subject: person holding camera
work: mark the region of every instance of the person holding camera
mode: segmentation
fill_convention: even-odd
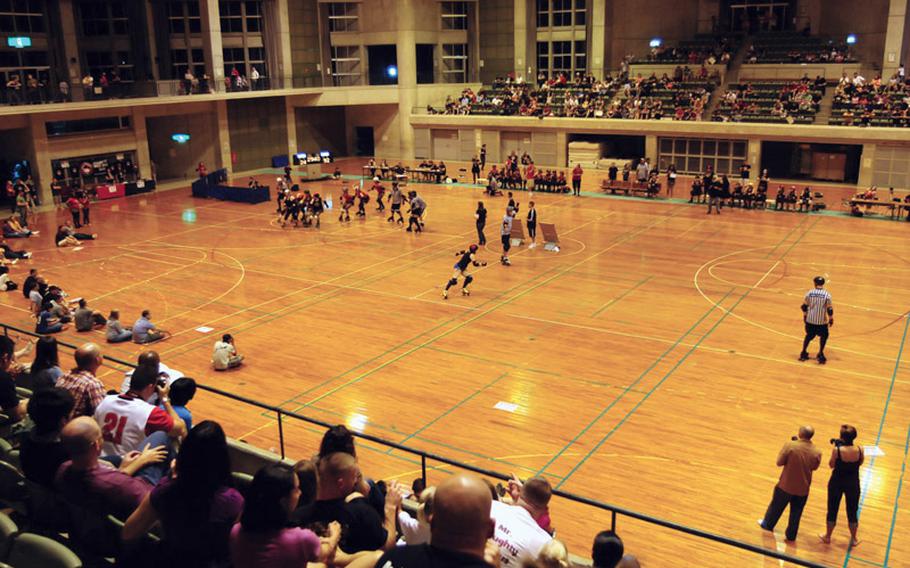
[[[829,335],[829,327],[834,326],[833,315],[833,307],[831,295],[824,287],[825,279],[817,275],[814,279],[815,288],[806,294],[801,308],[804,314],[805,334],[802,350],[799,357],[799,361],[806,361],[809,357],[807,350],[809,344],[815,337],[819,337],[820,345],[817,357],[818,364],[826,364],[826,359],[824,351]]]
[[[164,432],[169,439],[181,440],[187,433],[186,425],[171,405],[168,395],[170,388],[154,369],[146,366],[137,368],[131,376],[129,390],[123,394],[114,394],[106,396],[94,411],[94,418],[101,428],[104,444],[103,451],[105,455],[123,456],[133,451],[143,451],[143,441],[156,432]],[[146,402],[156,391],[164,409]]]
[[[860,493],[860,481],[859,470],[864,462],[864,454],[862,446],[854,446],[854,441],[857,435],[855,427],[846,424],[841,426],[839,438],[829,440],[833,446],[829,462],[832,471],[828,486],[827,517],[826,535],[818,535],[825,544],[830,544],[840,506],[842,496],[846,501],[846,513],[851,536],[850,547],[856,546],[861,542],[857,539],[858,521],[858,509]]]
[[[790,506],[788,526],[785,533],[787,541],[795,541],[802,513],[807,501],[813,473],[820,466],[822,453],[811,441],[815,431],[811,425],[800,426],[799,433],[783,446],[777,458],[776,464],[783,467],[778,484],[775,486],[772,500],[767,509],[763,519],[758,521],[759,526],[764,530],[773,532],[775,526],[786,507]]]

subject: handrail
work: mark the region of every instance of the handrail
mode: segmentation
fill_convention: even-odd
[[[611,529],[615,531],[617,516],[624,516],[686,534],[808,568],[830,568],[824,565],[725,536],[690,527],[671,521],[654,517],[628,509],[564,491],[555,489],[552,494],[564,499],[610,512],[611,516]],[[510,480],[511,476],[462,462],[433,453],[413,448],[369,434],[352,432],[354,437],[421,457],[422,478],[426,483],[427,459],[488,477],[501,480]],[[282,460],[285,458],[285,452],[282,417],[284,416],[326,428],[335,426],[335,424],[282,409],[279,407],[203,384],[197,384],[197,388],[238,402],[276,413],[279,429],[279,440]],[[42,335],[0,322],[4,335],[8,335],[10,330],[33,337],[42,337]],[[124,366],[135,368],[136,364],[114,357],[103,355],[103,359]],[[57,344],[75,350],[76,345],[58,340]]]

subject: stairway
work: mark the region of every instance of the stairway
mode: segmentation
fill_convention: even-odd
[[[737,83],[739,76],[739,72],[743,64],[749,45],[751,45],[751,36],[743,36],[741,44],[731,60],[722,82],[713,92],[707,108],[704,114],[704,120],[712,120],[713,114],[720,102],[729,85]]]
[[[825,94],[819,103],[819,109],[815,116],[814,123],[823,125],[828,124],[831,117],[831,113],[833,105],[833,97],[836,85],[829,83],[825,91]]]

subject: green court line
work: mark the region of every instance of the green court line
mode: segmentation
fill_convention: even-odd
[[[597,381],[563,374],[551,371],[526,367],[506,361],[482,357],[477,355],[454,351],[432,346],[424,347],[431,351],[437,352],[492,364],[509,366],[524,372],[528,372],[542,374],[561,378],[570,381],[592,385],[617,389],[623,389],[624,387],[614,384],[601,381]],[[631,388],[632,392],[644,394],[644,391],[639,391]]]
[[[712,305],[710,309],[704,314],[672,345],[657,358],[630,386],[635,386],[672,351],[705,319],[710,315],[717,306],[723,303],[736,287],[730,289],[716,305]],[[542,475],[546,469],[556,461],[567,449],[573,445],[621,400],[628,393],[624,392],[615,400],[611,403],[600,413],[554,457],[538,472],[538,475]],[[775,250],[791,236],[805,221],[790,230],[772,250]],[[560,485],[592,455],[590,452],[586,457],[581,460],[563,480]],[[708,334],[704,334],[683,358],[686,358],[698,347]],[[723,317],[718,321],[723,321],[730,311],[724,313]],[[807,230],[796,242],[798,243],[808,232]],[[633,410],[637,409],[642,401],[638,402]],[[738,304],[745,296],[736,302]],[[715,328],[711,328],[708,333],[710,333]],[[752,289],[746,292],[747,296]],[[662,379],[658,386],[664,381]],[[784,253],[783,258],[788,253]],[[645,398],[651,395],[647,394]]]
[[[857,561],[861,563],[880,568],[885,568],[887,564],[883,564],[869,560],[868,560],[853,556],[851,560]]]
[[[907,464],[908,452],[910,452],[910,426],[908,430],[905,444],[904,457],[901,467],[901,472],[897,488],[895,497],[892,517],[883,565],[887,566],[890,555],[897,518],[899,507],[899,499],[901,495],[903,482]]]
[[[417,435],[413,439],[477,458],[506,465],[511,468],[523,470],[532,473],[537,470],[528,466],[516,463],[500,458],[490,456],[447,443]],[[370,422],[370,427],[379,430],[399,435],[403,432],[377,423]],[[334,410],[314,406],[308,407],[312,410],[344,418],[344,414]],[[384,450],[375,450],[380,453],[384,453]],[[552,476],[556,478],[562,478],[559,476]]]
[[[548,468],[557,460],[618,403],[638,384],[645,378],[650,371],[654,368],[688,336],[696,327],[717,308],[713,305],[668,348],[662,353],[640,374],[638,378],[629,385],[623,389],[621,393],[608,405],[599,413],[537,472],[537,475],[543,475]],[[718,303],[722,303],[736,288],[730,288]]]
[[[568,273],[580,264],[601,253],[597,253],[589,258],[564,268],[554,267],[542,274],[546,274],[558,268],[558,273],[530,286],[525,290],[506,300],[465,320],[434,338],[426,345],[444,338],[494,311],[512,303],[540,287]],[[423,348],[419,346],[408,350],[360,376],[321,395],[312,401],[296,408],[295,412],[310,405],[347,387],[358,383],[381,369]],[[627,242],[648,230],[671,219],[678,213],[674,213],[660,218],[643,226],[638,226],[630,231],[616,237],[602,252],[610,250],[613,246]],[[419,337],[435,330],[458,318],[458,316],[418,335]],[[512,289],[502,293],[482,305],[492,302],[508,293]],[[538,279],[539,275],[528,282]]]
[[[906,318],[905,324],[896,359],[881,418],[875,444],[878,445],[881,439],[890,403],[892,398],[897,376],[900,370],[900,365],[910,325],[910,318]],[[871,479],[871,475],[867,475],[862,491],[857,513],[857,521],[859,521]],[[851,550],[848,550],[843,564],[843,568],[847,567],[851,558]],[[873,468],[877,457],[873,455],[867,467]],[[886,558],[890,550],[890,538],[889,540],[889,547],[886,551]],[[898,505],[895,501],[895,507]]]
[[[482,387],[476,390],[466,397],[435,418],[428,422],[423,426],[400,441],[399,444],[403,444],[422,433],[436,423],[461,407],[477,396],[493,386],[508,375],[510,373],[506,372],[500,375]]]
[[[576,464],[556,487],[558,489],[579,469],[583,466],[585,462],[597,452],[601,447],[626,422],[653,393],[657,391],[676,370],[696,351],[699,346],[726,318],[749,294],[754,289],[750,288],[737,300],[729,310],[725,311],[706,333],[701,336],[696,342],[653,387],[649,390],[617,424]],[[723,300],[717,303],[722,304]]]
[[[628,295],[655,277],[650,275],[639,281],[629,289],[594,312],[591,316],[593,319],[605,310],[621,300]]]

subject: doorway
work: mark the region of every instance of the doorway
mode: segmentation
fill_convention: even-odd
[[[375,149],[374,144],[374,131],[373,127],[367,127],[357,126],[355,129],[355,155],[360,156],[374,156]]]

